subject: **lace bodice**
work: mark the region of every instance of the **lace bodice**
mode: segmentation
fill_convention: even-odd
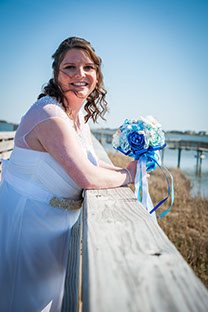
[[[75,129],[73,121],[69,118],[60,104],[53,98],[49,96],[45,96],[40,99],[34,103],[23,117],[22,116],[21,122],[17,130],[15,138],[15,145],[22,148],[30,149],[30,148],[25,139],[25,138],[37,125],[46,120],[59,117],[69,123],[73,129],[74,133],[82,148],[88,153],[95,155],[92,145],[89,138],[89,127],[84,121],[84,116],[82,112],[79,113],[79,117],[81,125],[81,130],[78,134]]]

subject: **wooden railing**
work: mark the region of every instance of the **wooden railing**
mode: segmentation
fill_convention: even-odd
[[[0,132],[0,158],[9,159],[9,158],[14,146],[14,141],[15,131],[10,131],[12,132]]]
[[[132,191],[127,186],[113,189],[101,190],[86,190],[83,213],[82,280],[82,300],[84,312],[103,312],[158,311],[207,311],[208,301],[208,293],[206,289],[158,225],[135,197]],[[96,143],[95,149],[103,160],[107,157],[103,149]]]
[[[167,144],[167,147],[171,149],[178,149],[193,150],[199,151],[206,152],[208,151],[208,142],[199,141],[195,141],[179,139],[168,139],[166,140]]]
[[[84,203],[80,217],[72,230],[69,252],[68,264],[65,285],[65,292],[62,311],[67,312],[81,311],[86,312],[131,312],[148,312],[152,311],[165,312],[179,311],[184,312],[189,311],[198,312],[207,311],[208,303],[208,293],[206,289],[158,225],[142,206],[128,186],[119,188],[100,190],[85,190],[84,195]],[[97,140],[93,139],[95,149],[98,157],[105,161],[110,162],[104,150]],[[82,245],[80,243],[82,235]],[[80,254],[80,245],[82,250]]]

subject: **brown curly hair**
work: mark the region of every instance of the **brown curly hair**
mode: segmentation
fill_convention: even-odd
[[[87,101],[84,108],[87,113],[85,117],[85,123],[92,117],[93,123],[97,122],[97,118],[100,117],[105,121],[104,115],[108,110],[107,106],[107,102],[105,98],[107,92],[103,85],[103,76],[101,70],[101,66],[102,62],[101,58],[96,55],[95,51],[92,47],[90,43],[84,39],[76,37],[70,37],[63,41],[55,52],[52,56],[53,60],[52,66],[54,73],[54,78],[50,79],[48,83],[44,88],[42,93],[38,96],[38,100],[39,99],[44,96],[48,95],[55,98],[61,103],[65,111],[68,113],[68,109],[64,102],[64,98],[68,102],[61,89],[58,83],[58,77],[59,69],[60,65],[66,54],[68,50],[73,49],[82,49],[88,52],[95,65],[96,65],[97,83],[95,88],[87,98]]]

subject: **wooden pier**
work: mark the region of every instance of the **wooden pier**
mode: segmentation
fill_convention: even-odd
[[[201,175],[202,173],[202,161],[205,157],[205,152],[208,152],[208,142],[199,141],[195,141],[179,139],[166,139],[166,142],[167,146],[162,151],[162,164],[164,160],[165,150],[166,149],[177,149],[178,151],[177,167],[180,168],[182,150],[185,150],[196,151],[196,175]],[[112,137],[115,132],[115,130],[111,130],[96,129],[92,130],[92,131],[94,135],[103,146],[106,143],[110,144],[112,141]]]
[[[84,195],[84,203],[81,216],[72,229],[70,244],[64,296],[62,312],[151,312],[206,312],[208,305],[208,293],[206,289],[180,254],[148,212],[143,207],[128,186],[113,189],[97,190],[85,190]],[[93,143],[97,156],[101,159],[110,163],[109,159],[100,143],[93,136]],[[3,148],[4,158],[8,158],[5,149],[6,144],[2,144]],[[9,146],[9,154],[11,151]]]

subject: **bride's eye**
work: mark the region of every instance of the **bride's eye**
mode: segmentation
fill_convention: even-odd
[[[92,70],[96,68],[92,65],[88,65],[86,66],[85,67],[86,70]]]
[[[74,69],[76,67],[72,65],[69,65],[64,68],[66,69]]]

